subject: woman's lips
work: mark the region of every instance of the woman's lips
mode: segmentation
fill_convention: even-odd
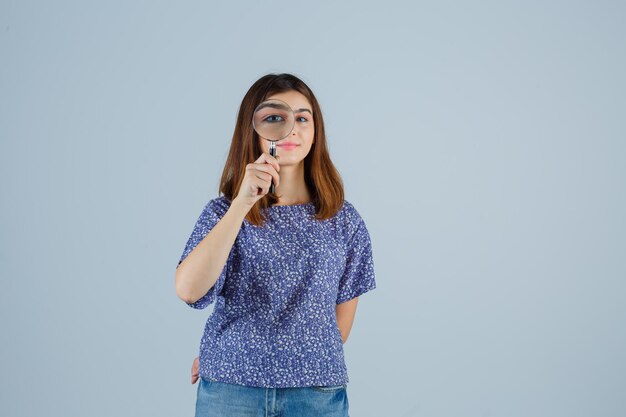
[[[278,145],[281,149],[288,150],[293,150],[298,146],[300,145]]]

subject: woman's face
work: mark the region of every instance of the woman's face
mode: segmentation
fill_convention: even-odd
[[[305,158],[310,150],[314,140],[314,125],[312,112],[313,110],[307,98],[302,94],[294,90],[273,94],[266,99],[278,99],[284,101],[293,109],[295,116],[295,122],[293,130],[287,137],[276,142],[276,155],[280,157],[279,162],[280,166],[299,165]],[[265,153],[269,153],[270,141],[262,138],[259,138],[261,148]],[[286,146],[289,143],[295,143],[295,147]]]

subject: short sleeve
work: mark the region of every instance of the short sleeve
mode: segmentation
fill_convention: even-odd
[[[180,265],[183,261],[204,238],[223,216],[228,209],[228,205],[223,199],[223,197],[219,197],[208,202],[203,209],[196,223],[190,236],[187,241],[182,254],[176,268]],[[203,309],[215,301],[217,295],[221,295],[231,257],[230,254],[219,277],[213,287],[210,288],[206,294],[194,303],[186,303],[191,307],[197,309]]]
[[[347,250],[347,257],[345,270],[340,280],[336,304],[340,304],[376,288],[372,248],[370,236],[363,219],[359,217],[358,224],[354,233],[350,239]]]

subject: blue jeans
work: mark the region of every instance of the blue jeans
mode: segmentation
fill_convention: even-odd
[[[347,392],[347,385],[286,388],[274,388],[252,387],[215,381],[200,377],[198,381],[196,408],[195,417],[322,417],[349,417],[348,411],[349,407]]]

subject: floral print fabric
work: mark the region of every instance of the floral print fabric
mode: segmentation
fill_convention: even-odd
[[[349,381],[344,356],[343,343],[336,319],[335,306],[376,288],[371,242],[365,223],[353,205],[345,200],[343,206],[335,216],[326,220],[314,220],[315,207],[313,203],[270,207],[265,210],[266,222],[265,226],[256,226],[244,220],[219,278],[203,297],[188,306],[202,310],[215,301],[214,310],[207,320],[200,343],[200,376],[212,380],[248,386],[269,387],[293,387],[341,385]],[[220,196],[209,201],[202,211],[184,248],[178,266],[203,239],[228,210],[230,203],[226,197]]]

